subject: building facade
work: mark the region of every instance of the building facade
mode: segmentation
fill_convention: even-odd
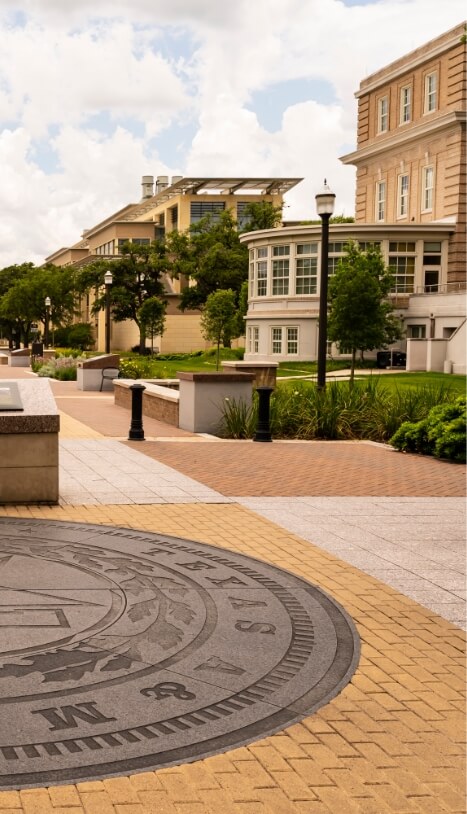
[[[193,178],[158,176],[154,184],[154,176],[142,176],[142,196],[139,203],[128,205],[91,228],[84,231],[81,240],[70,247],[62,248],[47,257],[46,262],[61,266],[81,267],[98,259],[117,259],[124,243],[148,244],[175,229],[184,231],[208,214],[214,221],[222,211],[230,210],[241,228],[245,218],[245,208],[252,202],[268,202],[275,206],[282,206],[283,195],[302,179],[278,178]],[[165,332],[155,343],[164,353],[196,350],[206,345],[199,328],[199,314],[195,312],[182,313],[179,309],[181,281],[165,276],[164,281],[168,305]],[[137,327],[132,322],[111,323],[111,349],[126,350],[139,342]],[[105,335],[103,311],[95,318],[96,348],[103,351]],[[81,319],[91,322],[92,297],[88,295],[81,302]]]
[[[408,350],[408,368],[465,371],[465,234],[466,212],[465,177],[466,60],[463,24],[362,81],[358,94],[359,110],[357,151],[343,157],[342,162],[357,166],[356,223],[330,225],[328,271],[331,276],[348,240],[356,240],[362,246],[377,242],[394,278],[392,300],[405,326],[406,339],[396,347]],[[317,350],[321,249],[320,226],[291,226],[242,236],[250,251],[249,309],[246,319],[246,360],[316,360]],[[329,347],[330,354],[338,349]]]

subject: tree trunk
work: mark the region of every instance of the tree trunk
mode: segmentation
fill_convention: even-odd
[[[145,349],[145,345],[146,337],[144,329],[140,329],[139,348],[139,353],[143,355],[144,355]]]
[[[220,370],[219,369],[220,355],[220,341],[219,339],[217,343],[216,362],[216,371]]]

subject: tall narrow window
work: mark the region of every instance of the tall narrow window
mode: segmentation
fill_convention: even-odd
[[[411,118],[411,86],[406,86],[401,89],[400,94],[400,124],[404,124],[410,122]]]
[[[425,80],[424,109],[424,113],[428,113],[437,109],[437,72],[426,75]]]
[[[382,133],[388,131],[388,96],[383,96],[378,101],[378,133]]]
[[[296,253],[297,255],[295,267],[295,294],[315,294],[317,290],[317,253],[318,243],[304,243],[296,245]]]
[[[404,218],[408,216],[409,185],[409,174],[405,174],[398,177],[398,195],[397,218]]]
[[[422,175],[422,211],[432,211],[433,207],[433,199],[434,177],[434,170],[432,166],[423,168]]]
[[[287,355],[298,355],[298,327],[287,327]]]
[[[259,327],[253,326],[248,328],[248,337],[247,335],[248,343],[248,352],[257,354],[259,351]]]
[[[376,220],[380,222],[385,221],[386,211],[386,181],[378,181],[376,187]]]
[[[282,327],[277,328],[272,328],[271,336],[272,342],[272,354],[282,354]]]
[[[266,296],[267,292],[267,261],[262,260],[257,262],[256,267],[256,296]]]

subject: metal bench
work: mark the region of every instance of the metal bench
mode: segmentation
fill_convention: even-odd
[[[119,369],[114,367],[102,368],[102,377],[100,387],[100,391],[104,390],[103,389],[104,381],[108,380],[111,381],[119,377]]]

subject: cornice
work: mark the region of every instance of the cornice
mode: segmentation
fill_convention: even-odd
[[[398,78],[402,75],[411,71],[430,60],[435,58],[461,44],[460,41],[460,36],[464,33],[461,25],[453,30],[453,36],[448,40],[425,50],[423,46],[418,51],[412,52],[414,57],[406,59],[402,58],[394,62],[363,80],[358,91],[354,95],[357,99]]]
[[[456,110],[422,123],[402,132],[396,131],[391,135],[373,142],[372,144],[340,157],[340,161],[344,164],[352,164],[356,165],[362,161],[370,157],[376,156],[381,153],[386,153],[392,149],[398,148],[418,139],[425,138],[429,135],[434,134],[453,125],[466,123],[467,117],[467,112]]]

